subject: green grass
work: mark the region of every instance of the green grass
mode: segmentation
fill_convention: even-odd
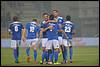
[[[31,49],[31,53],[30,51],[32,59],[30,63],[27,63],[26,60],[26,56],[25,49],[20,48],[20,53],[19,60],[23,63],[16,64],[15,62],[14,64],[13,51],[11,48],[1,48],[1,66],[43,66],[47,65],[48,66],[53,66],[51,65],[56,66],[99,66],[99,47],[74,47],[73,50],[73,62],[71,65],[68,61],[68,64],[63,64],[53,65],[55,64],[50,65],[46,64],[33,64],[33,49]],[[38,55],[37,60],[40,61],[41,59],[41,50],[42,52],[41,48],[39,51],[38,49]],[[61,57],[60,55],[58,63],[59,62],[63,61],[62,60],[62,55]],[[69,56],[69,54],[67,55]],[[68,58],[69,61],[69,57]]]

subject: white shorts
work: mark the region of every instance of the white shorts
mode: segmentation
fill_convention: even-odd
[[[65,47],[72,46],[72,41],[71,40],[63,39],[63,44]]]
[[[11,48],[15,48],[15,49],[20,46],[21,42],[21,40],[11,40]]]
[[[46,49],[52,49],[52,45],[54,48],[54,49],[59,48],[59,44],[58,40],[48,40],[46,45]]]
[[[32,47],[30,46],[36,45],[37,41],[38,43],[38,38],[34,38],[36,39],[27,39],[26,41],[27,47]]]
[[[58,37],[59,45],[62,45],[63,44],[63,40],[61,36]]]
[[[48,40],[48,38],[42,38],[42,47],[46,47],[46,44]]]

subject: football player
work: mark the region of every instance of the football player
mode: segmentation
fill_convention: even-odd
[[[43,50],[42,55],[42,64],[44,64],[44,59],[46,59],[46,63],[48,61],[46,55],[46,44],[48,39],[46,33],[47,32],[43,30],[46,28],[46,24],[49,19],[49,14],[47,13],[43,13],[42,18],[43,16],[43,21],[41,23],[41,27],[40,36],[42,39],[42,52]]]
[[[11,48],[13,48],[13,52],[15,60],[15,63],[19,63],[18,56],[19,58],[19,46],[21,43],[22,33],[24,28],[21,22],[20,23],[17,16],[14,16],[13,19],[13,21],[10,25],[9,30],[9,34],[10,32],[12,36],[11,39],[12,39],[11,42]]]
[[[58,53],[59,45],[58,38],[58,34],[59,26],[57,22],[53,23],[55,22],[49,22],[46,24],[46,28],[45,28],[48,39],[46,46],[46,51],[49,51],[47,52],[48,54],[48,60],[49,58],[48,64],[52,64],[53,56],[54,55],[54,64],[59,64],[58,61]],[[53,15],[51,15],[50,18],[50,20],[54,20]],[[54,48],[54,53],[53,52],[52,45]]]
[[[37,47],[36,49],[37,45],[36,45],[38,41],[39,33],[40,27],[39,29],[38,23],[36,17],[35,19],[34,17],[32,22],[28,22],[26,25],[24,32],[25,35],[26,33],[26,36],[25,38],[23,38],[24,42],[25,40],[25,39],[26,38],[27,47],[26,50],[27,58],[27,62],[30,62],[30,48],[33,48],[34,50],[33,49],[34,53],[34,63],[37,64]]]
[[[63,36],[63,42],[64,48],[63,46],[64,49],[62,53],[63,53],[63,62],[62,63],[64,64],[68,62],[67,55],[67,51],[68,49],[67,48],[69,47],[70,61],[71,64],[72,62],[73,51],[72,46],[72,39],[74,34],[75,36],[75,28],[74,30],[75,26],[74,24],[71,20],[71,19],[70,15],[68,15],[66,16],[66,20],[63,24],[63,27],[62,28],[65,33],[66,33],[67,37]]]
[[[59,24],[60,28],[61,28],[64,21],[63,17],[59,16],[59,11],[57,10],[53,10],[52,12],[54,16],[54,20]],[[62,50],[62,41],[63,41],[62,36],[62,32],[58,32],[58,36],[59,44]],[[60,50],[59,56],[60,56],[62,52],[61,51],[60,49],[59,52]]]

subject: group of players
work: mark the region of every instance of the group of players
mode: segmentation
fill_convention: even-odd
[[[40,25],[40,27],[37,20],[37,19],[34,18],[32,21],[33,22],[28,22],[24,27],[21,22],[19,22],[17,17],[15,17],[13,18],[14,22],[10,24],[9,31],[12,35],[11,46],[13,48],[13,52],[16,64],[17,63],[19,63],[18,56],[19,58],[19,50],[18,52],[19,45],[21,42],[22,39],[23,43],[26,43],[26,50],[27,58],[27,62],[30,62],[31,57],[30,56],[30,48],[33,48],[34,50],[34,62],[35,64],[39,63],[37,61],[37,45],[41,43],[38,42],[41,41],[42,47],[42,60],[41,64],[46,64],[44,63],[51,64],[59,64],[58,61],[58,56],[61,51],[62,53],[63,61],[60,63],[65,64],[68,62],[67,55],[68,57],[67,53],[68,49],[69,46],[70,62],[71,64],[72,62],[72,57],[73,53],[72,44],[72,38],[75,32],[74,29],[74,25],[71,21],[71,17],[69,16],[70,15],[66,16],[66,20],[64,20],[64,18],[60,16],[59,15],[59,11],[57,10],[53,10],[51,15],[50,15],[47,13],[43,13],[42,18],[43,16],[43,20]]]

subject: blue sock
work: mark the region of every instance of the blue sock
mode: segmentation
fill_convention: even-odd
[[[68,48],[71,50],[69,50],[70,54],[70,60],[72,60],[72,55],[73,53],[72,46]]]
[[[48,51],[46,51],[45,58],[46,58],[46,62],[48,62],[49,54],[48,56]]]
[[[37,51],[35,49],[34,51],[34,59],[36,62],[37,55]]]
[[[66,62],[67,58],[67,49],[68,48],[64,47],[64,59]]]
[[[52,49],[48,50],[49,59],[52,63],[52,50],[50,50]]]
[[[52,62],[52,58],[53,58],[52,54],[53,53],[49,54],[50,61]]]
[[[16,61],[18,62],[18,52],[17,48],[13,50],[15,51],[13,52],[15,60]]]
[[[52,61],[53,63],[54,53],[54,48],[52,51]]]
[[[63,58],[63,62],[65,59],[65,51],[64,47],[61,47],[62,51]]]
[[[65,60],[64,51],[62,52],[63,58],[63,62]]]
[[[28,57],[30,54],[30,48],[28,48],[30,47],[26,48],[26,53]]]
[[[42,61],[43,63],[45,58],[46,60],[46,51],[44,50],[42,54]]]
[[[54,51],[54,57],[56,59],[54,59],[56,63],[58,60],[58,51]]]
[[[19,47],[17,47],[17,59],[19,56]]]

